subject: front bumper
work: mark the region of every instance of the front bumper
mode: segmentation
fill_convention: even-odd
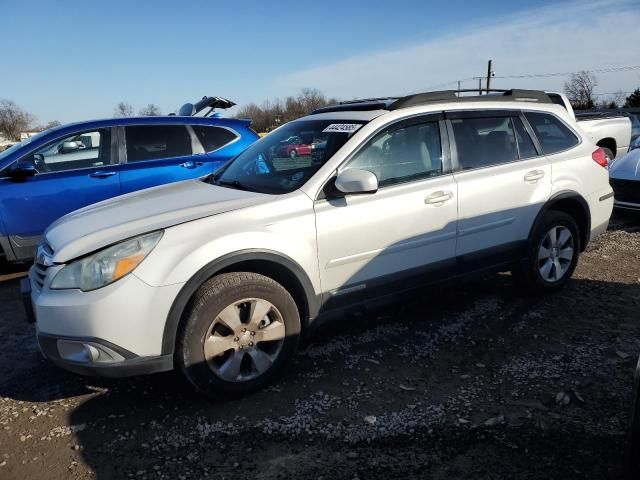
[[[123,349],[104,340],[95,338],[57,337],[38,333],[37,338],[40,349],[45,358],[61,368],[81,375],[109,377],[115,378],[142,375],[173,370],[173,358],[171,354],[152,357],[139,357]],[[99,356],[104,354],[113,357],[113,353],[116,352],[117,359],[112,361],[94,361],[91,354],[92,350]],[[75,356],[76,360],[67,359],[63,355]],[[73,345],[78,346],[74,351],[68,347]],[[84,356],[82,350],[86,351]]]
[[[167,317],[172,304],[183,284],[153,287],[131,274],[116,282],[100,289],[88,292],[77,290],[51,290],[48,285],[59,267],[53,266],[48,270],[44,281],[32,268],[29,279],[30,301],[27,295],[27,285],[23,282],[22,290],[27,310],[32,306],[38,334],[38,342],[44,356],[60,367],[80,374],[117,377],[146,374],[173,369],[173,352],[162,350],[164,331]]]

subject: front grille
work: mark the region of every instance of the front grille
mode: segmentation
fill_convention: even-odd
[[[45,242],[38,247],[34,262],[34,279],[38,286],[42,288],[49,268],[52,264],[53,251],[49,245]]]
[[[614,196],[616,201],[640,204],[640,181],[628,180],[611,179],[610,183],[614,191]]]

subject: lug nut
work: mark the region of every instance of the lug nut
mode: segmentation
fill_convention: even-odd
[[[242,344],[241,346],[240,344],[239,349],[242,350],[243,348]]]
[[[254,346],[254,342],[250,342],[249,345],[249,346],[253,347]]]
[[[238,342],[236,341],[239,341],[239,337],[235,337],[234,340],[234,341]]]
[[[251,336],[255,336],[255,331],[251,331]]]
[[[242,332],[246,332],[247,330],[247,328],[243,328],[242,331]]]

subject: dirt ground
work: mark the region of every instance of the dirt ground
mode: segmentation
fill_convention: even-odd
[[[561,292],[541,298],[523,297],[512,288],[509,275],[497,275],[447,290],[434,288],[416,296],[414,301],[327,326],[303,346],[284,378],[272,387],[242,399],[209,401],[198,396],[176,373],[118,380],[84,378],[61,371],[40,358],[34,342],[34,327],[25,322],[15,278],[0,282],[0,479],[117,479],[265,478],[364,479],[375,475],[379,478],[482,479],[620,479],[627,440],[633,374],[640,347],[640,217],[615,218],[611,228],[583,254],[573,281]]]

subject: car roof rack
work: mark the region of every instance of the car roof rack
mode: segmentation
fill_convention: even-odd
[[[399,109],[439,102],[465,102],[488,101],[516,101],[538,103],[554,103],[546,92],[538,90],[512,89],[489,89],[487,94],[478,96],[478,89],[463,89],[461,90],[451,90],[426,92],[400,97],[387,97],[340,102],[340,103],[317,109],[311,114],[343,111],[384,110],[394,111]],[[467,95],[475,92],[477,95]],[[487,92],[486,88],[483,92]]]
[[[316,114],[329,112],[346,111],[357,111],[380,110],[388,110],[389,105],[390,105],[397,100],[397,98],[391,97],[375,98],[355,100],[345,101],[340,102],[340,103],[319,108],[313,111],[312,114]]]

